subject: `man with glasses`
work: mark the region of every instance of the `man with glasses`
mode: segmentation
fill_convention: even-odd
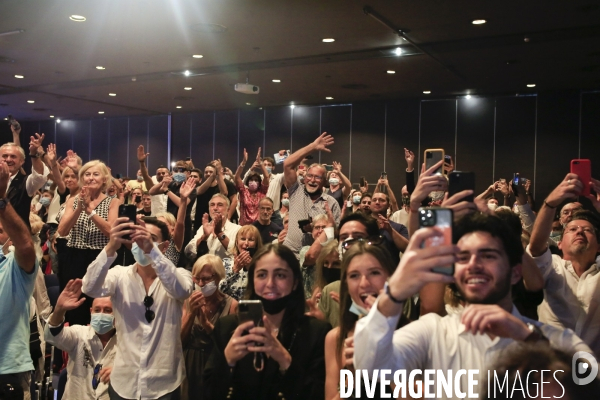
[[[171,399],[185,375],[180,335],[183,303],[193,292],[194,286],[190,271],[177,267],[163,255],[169,245],[170,235],[166,224],[154,218],[147,217],[132,225],[127,218],[118,218],[113,225],[108,244],[89,267],[83,279],[82,292],[92,297],[110,297],[113,304],[116,328],[119,339],[109,389],[110,399]],[[116,257],[116,251],[124,244],[131,244],[136,263],[130,266],[119,266],[109,269]]]
[[[68,353],[67,374],[67,383],[64,391],[63,398],[68,399],[92,399],[105,400],[109,399],[108,386],[115,357],[117,338],[114,323],[113,306],[109,297],[95,298],[91,308],[91,322],[89,326],[75,325],[64,327],[64,318],[67,311],[80,307],[84,303],[84,298],[80,299],[82,292],[82,279],[76,279],[68,282],[65,288],[58,298],[54,311],[50,316],[44,330],[45,338],[47,342]]]
[[[327,147],[334,143],[333,137],[324,132],[312,143],[291,154],[284,162],[284,182],[289,194],[289,225],[287,235],[283,244],[294,252],[297,258],[302,245],[303,234],[297,222],[308,219],[317,215],[326,213],[325,204],[327,203],[334,217],[335,223],[339,223],[341,211],[338,203],[333,197],[323,193],[326,176],[326,171],[322,164],[312,164],[307,170],[302,183],[298,182],[297,167],[301,164],[302,160],[312,152],[319,151],[331,152]]]
[[[263,244],[267,244],[272,242],[277,239],[279,234],[283,228],[275,223],[271,222],[271,217],[273,213],[273,201],[269,197],[265,197],[259,201],[259,215],[257,220],[252,224],[259,230]]]
[[[583,209],[583,208],[582,204],[576,201],[575,202],[571,202],[564,205],[560,212],[560,221],[563,226],[567,224],[572,220],[572,216],[575,212]]]
[[[533,256],[544,277],[545,282],[544,293],[544,300],[538,309],[539,320],[548,324],[563,328],[570,328],[588,344],[596,354],[600,354],[600,267],[597,257],[600,247],[598,241],[600,221],[597,215],[589,211],[580,210],[571,214],[571,210],[579,208],[582,204],[574,202],[567,204],[561,211],[561,221],[565,224],[559,247],[563,253],[563,257],[551,254],[547,242],[552,230],[552,225],[556,208],[566,200],[578,197],[583,189],[583,184],[576,175],[569,173],[564,179],[546,198],[534,224],[528,249],[529,254]],[[588,197],[597,209],[600,204],[594,194]],[[600,191],[600,185],[594,185],[594,191]]]

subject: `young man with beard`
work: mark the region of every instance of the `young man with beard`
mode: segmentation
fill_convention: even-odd
[[[575,202],[565,205],[562,210],[568,209],[568,213],[561,213],[561,220],[565,225],[559,246],[564,256],[551,255],[547,245],[548,238],[552,230],[552,225],[556,208],[566,200],[576,198],[584,187],[576,174],[567,174],[563,181],[549,194],[539,212],[533,228],[528,251],[534,258],[544,277],[545,282],[544,299],[538,310],[540,321],[556,327],[573,329],[596,353],[600,355],[600,267],[596,256],[600,248],[598,241],[600,221],[596,215],[589,211],[580,210],[571,214],[571,210],[580,208],[580,204]],[[600,182],[593,179],[593,187],[596,192],[600,191]],[[593,194],[590,199],[597,209],[600,204]]]
[[[341,212],[338,202],[332,197],[323,193],[326,176],[326,170],[322,164],[312,164],[307,170],[302,183],[298,182],[296,167],[298,167],[304,158],[312,152],[319,151],[331,152],[327,147],[334,143],[333,137],[325,132],[312,143],[291,154],[284,162],[284,182],[290,196],[289,227],[284,245],[292,250],[297,258],[302,245],[302,232],[297,221],[308,219],[319,214],[326,214],[325,203],[328,203],[336,224],[339,224]]]
[[[466,216],[457,223],[454,232],[454,244],[421,248],[427,239],[443,236],[442,232],[436,228],[423,228],[415,232],[398,267],[377,299],[372,298],[373,305],[368,315],[357,322],[354,337],[354,365],[356,369],[367,369],[370,374],[375,369],[407,370],[407,376],[414,369],[430,369],[441,370],[447,379],[447,371],[451,369],[454,388],[466,393],[470,388],[468,374],[457,376],[458,370],[478,370],[474,377],[477,382],[471,389],[481,394],[488,372],[503,351],[522,342],[548,341],[551,346],[571,353],[582,350],[591,353],[589,347],[571,331],[550,326],[521,316],[511,301],[511,285],[521,277],[521,261],[523,250],[520,241],[499,218],[491,216],[474,214]],[[420,290],[425,284],[433,282],[454,283],[463,299],[464,309],[443,317],[430,313],[394,332],[405,301]],[[454,276],[449,276],[433,272],[431,268],[455,263]]]

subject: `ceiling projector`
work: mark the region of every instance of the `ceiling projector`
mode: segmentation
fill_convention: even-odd
[[[246,94],[258,94],[259,92],[259,88],[258,86],[246,83],[236,83],[234,87],[235,91]]]

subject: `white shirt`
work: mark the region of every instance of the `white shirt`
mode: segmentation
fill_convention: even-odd
[[[404,225],[408,227],[409,217],[409,213],[402,208],[401,207],[398,211],[394,212],[390,218],[391,221]]]
[[[228,221],[226,221],[223,227],[223,231],[229,239],[229,244],[226,250],[215,234],[211,234],[207,241],[209,252],[209,254],[213,254],[218,256],[221,258],[232,257],[234,247],[237,233],[241,226]],[[193,258],[195,258],[197,251],[196,241],[202,237],[203,233],[204,234],[202,225],[200,225],[196,234],[189,243],[185,246],[185,254]]]
[[[100,382],[95,391],[92,386],[95,365],[100,364],[104,368],[113,366],[116,352],[117,334],[112,336],[104,348],[100,339],[91,326],[75,325],[64,328],[54,337],[49,329],[57,327],[46,324],[44,335],[47,342],[68,353],[67,373],[68,378],[63,397],[67,399],[84,399],[109,400],[108,385]],[[116,375],[111,374],[111,379]]]
[[[570,328],[587,343],[596,354],[600,354],[600,268],[597,261],[579,277],[574,270],[571,262],[562,259],[557,255],[552,255],[548,249],[540,257],[533,257],[544,278],[544,299],[538,308],[539,321],[561,328]],[[530,254],[528,246],[527,251]]]
[[[160,193],[162,194],[152,195],[151,198],[151,216],[155,216],[159,213],[167,211],[167,207],[168,195]],[[155,175],[154,177],[153,175],[152,180],[154,184],[158,184],[158,181]]]
[[[27,176],[26,183],[26,187],[27,193],[29,197],[33,197],[35,195],[36,191],[43,187],[47,180],[47,176],[50,172],[50,171],[45,164],[44,167],[43,174],[39,174],[32,166],[32,173]],[[19,172],[17,172],[9,178],[9,182],[7,188],[7,193],[14,178]]]
[[[474,377],[478,382],[474,392],[481,394],[484,390],[488,370],[492,371],[498,358],[507,348],[516,346],[517,342],[508,338],[496,337],[492,339],[487,335],[474,335],[465,331],[465,326],[460,322],[462,312],[442,317],[434,313],[430,313],[396,331],[399,316],[387,318],[378,311],[376,302],[367,316],[357,321],[354,336],[354,365],[356,369],[366,369],[370,371],[377,369],[406,370],[408,375],[412,369],[433,369],[445,371],[452,370],[454,375],[461,369],[480,370]],[[512,314],[523,321],[532,323],[540,327],[545,337],[549,339],[552,346],[569,352],[580,351],[591,352],[587,345],[569,329],[563,330],[531,320],[520,315],[514,305]],[[467,375],[462,375],[460,387],[461,391],[467,393],[469,387]]]
[[[147,292],[155,301],[151,308],[155,313],[155,319],[151,322],[146,322],[143,301],[146,295],[144,284],[136,269],[136,264],[129,266],[116,266],[109,269],[116,257],[108,257],[104,249],[90,265],[84,277],[82,291],[93,298],[111,296],[115,318],[115,326],[120,339],[117,345],[117,355],[111,375],[111,384],[116,393],[125,398],[134,399],[156,399],[175,390],[181,383],[185,375],[181,340],[180,335],[183,301],[190,296],[194,288],[190,272],[182,268],[178,268],[161,253],[156,245],[148,255],[154,262],[145,268],[153,268],[156,272],[157,276]]]

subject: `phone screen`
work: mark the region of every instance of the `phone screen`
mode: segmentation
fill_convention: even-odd
[[[419,227],[437,227],[443,231],[443,236],[436,236],[425,240],[423,247],[439,246],[452,244],[452,228],[453,214],[451,209],[443,208],[419,208]],[[449,264],[451,265],[439,266],[432,268],[433,272],[439,273],[451,276],[454,274],[454,264]]]
[[[449,174],[448,178],[449,182],[448,197],[465,190],[475,190],[475,174],[472,172],[468,172],[454,171]],[[467,196],[463,199],[469,202],[474,202],[474,194]]]
[[[425,164],[425,169],[427,170],[437,163],[444,159],[444,149],[427,149],[424,154]],[[443,175],[443,165],[434,171],[434,174]]]

